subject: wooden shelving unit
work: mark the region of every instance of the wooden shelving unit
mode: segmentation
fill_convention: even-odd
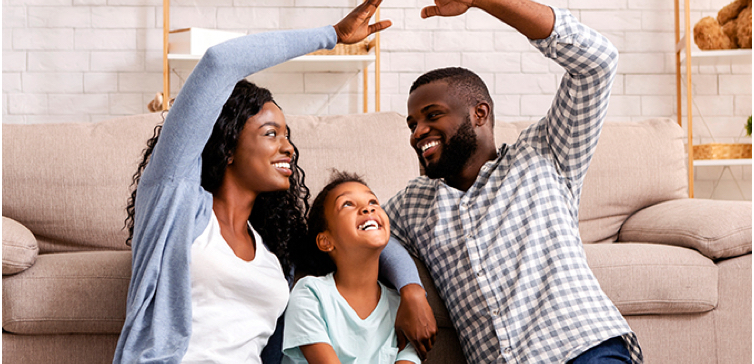
[[[360,72],[376,61],[376,56],[373,54],[365,55],[307,55],[295,58],[286,62],[267,69],[282,72]],[[168,58],[171,63],[178,65],[185,64],[186,67],[192,67],[201,59],[201,55],[179,54],[168,53]]]
[[[368,67],[374,63],[374,75],[374,99],[375,111],[380,111],[380,36],[379,31],[369,43],[370,52],[365,55],[307,55],[296,58],[270,68],[265,71],[282,72],[322,72],[363,73],[363,112],[368,112],[369,96],[368,73]],[[163,99],[167,101],[163,102],[163,110],[167,110],[169,106],[167,100],[170,100],[170,73],[173,66],[192,70],[203,55],[193,54],[169,53],[169,41],[170,7],[169,0],[163,0]],[[378,8],[374,17],[376,23],[380,18],[380,12]]]
[[[685,79],[686,102],[688,165],[689,197],[694,197],[694,167],[715,166],[752,165],[752,159],[743,159],[695,160],[693,150],[693,99],[692,66],[709,65],[751,64],[752,54],[752,49],[717,50],[709,51],[695,50],[692,44],[692,37],[690,17],[690,0],[684,0],[683,17],[684,30],[681,29],[681,19],[680,0],[675,0],[675,39],[676,43],[675,50],[676,76],[677,112],[678,124],[683,127],[683,108],[682,85]]]

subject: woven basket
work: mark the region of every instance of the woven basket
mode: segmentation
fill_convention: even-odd
[[[363,55],[368,54],[370,41],[366,39],[360,42],[352,44],[338,44],[331,50],[325,50],[327,49],[320,50],[310,53],[310,55]]]
[[[708,144],[697,145],[693,146],[694,159],[697,160],[722,159],[743,159],[752,157],[752,144],[731,144],[712,143]]]

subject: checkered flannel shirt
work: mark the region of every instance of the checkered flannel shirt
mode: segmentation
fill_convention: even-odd
[[[644,361],[636,337],[612,302],[603,292],[588,266],[578,230],[578,206],[583,180],[600,134],[617,65],[617,51],[607,39],[580,23],[566,10],[555,9],[556,23],[550,38],[531,41],[544,55],[554,60],[567,70],[548,115],[521,133],[513,145],[502,145],[497,158],[484,165],[472,187],[465,192],[450,187],[440,179],[416,178],[385,205],[393,234],[412,253],[424,260],[451,315],[469,363],[564,363],[609,338],[622,336],[635,364]]]

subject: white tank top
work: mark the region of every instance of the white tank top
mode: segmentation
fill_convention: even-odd
[[[289,287],[277,257],[266,249],[259,234],[249,225],[256,243],[256,255],[252,261],[247,262],[237,257],[222,236],[217,219],[213,211],[208,227],[193,243],[191,250],[191,261],[192,335],[182,363],[261,363],[260,356],[263,348],[274,331],[276,322],[285,310],[289,296]]]

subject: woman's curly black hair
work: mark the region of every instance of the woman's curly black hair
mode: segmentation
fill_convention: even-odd
[[[337,187],[342,184],[350,182],[356,182],[367,186],[361,176],[347,172],[334,170],[327,185],[318,193],[311,205],[308,215],[308,232],[305,239],[301,241],[297,241],[292,250],[292,258],[297,270],[297,275],[312,275],[321,276],[335,271],[336,267],[329,255],[318,248],[316,239],[318,234],[327,230],[328,226],[325,214],[325,201],[329,194]]]
[[[288,190],[284,191],[262,193],[257,196],[252,212],[248,220],[263,239],[266,245],[279,259],[286,275],[291,269],[290,247],[298,244],[306,236],[306,224],[305,217],[309,209],[308,200],[311,194],[305,184],[305,173],[298,165],[298,150],[291,140],[294,151],[291,162],[292,174],[289,178],[290,186]],[[257,114],[267,102],[275,102],[269,90],[257,86],[245,80],[241,80],[236,85],[231,95],[225,104],[215,124],[211,135],[202,152],[202,187],[211,193],[215,193],[221,184],[229,161],[236,149],[240,134],[248,119]],[[139,181],[160,135],[161,124],[154,129],[153,137],[148,141],[138,168],[132,179],[133,190],[127,206],[128,218],[124,221],[130,235],[125,243],[130,244],[133,237],[136,194]]]

